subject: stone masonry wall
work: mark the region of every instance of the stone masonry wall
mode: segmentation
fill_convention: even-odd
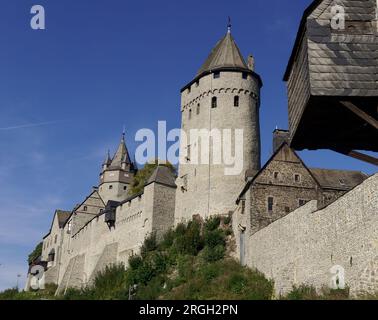
[[[175,196],[175,188],[158,185],[156,182],[145,187],[144,194],[124,203],[117,207],[115,227],[109,228],[104,219],[104,214],[96,217],[87,223],[80,231],[73,235],[68,233],[65,227],[63,234],[62,254],[59,262],[58,283],[60,293],[69,287],[80,287],[90,284],[96,274],[108,265],[121,262],[127,266],[129,256],[138,253],[147,235],[154,231],[161,232],[173,225],[173,215]]]
[[[317,211],[317,202],[313,201],[271,224],[267,227],[252,235],[248,234],[246,246],[245,259],[248,266],[256,268],[275,281],[275,289],[277,294],[285,294],[295,285],[305,284],[315,286],[318,290],[323,286],[329,285],[331,277],[330,268],[336,265],[342,266],[345,270],[345,283],[350,287],[352,296],[362,294],[378,292],[378,173],[325,208]]]

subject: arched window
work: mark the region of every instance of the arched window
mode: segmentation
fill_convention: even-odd
[[[217,97],[212,97],[211,107],[214,108],[218,107],[217,106]]]
[[[234,107],[239,107],[239,96],[234,96]]]
[[[190,121],[192,115],[192,111],[190,108],[189,110],[188,117]]]

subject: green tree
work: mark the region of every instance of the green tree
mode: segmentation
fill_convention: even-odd
[[[29,254],[28,259],[28,263],[30,264],[42,254],[42,247],[43,243],[41,241],[35,248],[32,252],[32,253]]]
[[[129,195],[132,196],[141,192],[142,192],[144,187],[148,180],[151,176],[155,169],[158,165],[158,160],[154,160],[156,161],[153,163],[149,163],[145,164],[143,168],[139,170],[135,176],[131,187],[129,190]],[[175,173],[175,169],[173,165],[168,162],[164,164],[159,164],[165,166],[171,169],[173,173]]]

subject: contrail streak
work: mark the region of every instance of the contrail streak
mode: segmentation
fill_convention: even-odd
[[[21,125],[6,127],[0,128],[1,131],[12,130],[26,128],[42,126],[47,125],[54,124],[61,121],[50,121],[48,122],[32,123]]]

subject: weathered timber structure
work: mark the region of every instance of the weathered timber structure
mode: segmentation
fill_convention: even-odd
[[[341,1],[325,0],[317,0],[310,5],[304,13],[287,69],[284,78],[287,82],[290,135],[291,147],[296,150],[311,149],[329,149],[353,156],[369,162],[378,165],[378,159],[353,151],[357,150],[378,151],[378,43],[377,0],[345,0]],[[336,20],[338,13],[342,20]],[[345,19],[342,18],[343,10]]]

